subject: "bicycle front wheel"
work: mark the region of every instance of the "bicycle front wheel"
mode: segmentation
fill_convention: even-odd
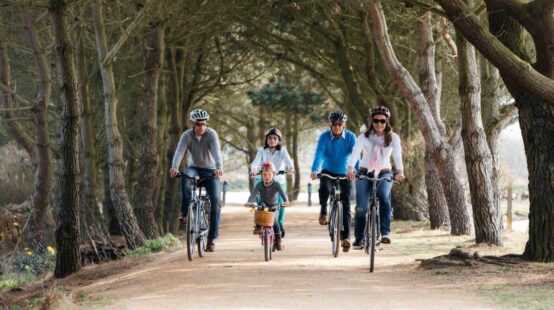
[[[339,201],[335,201],[333,205],[333,210],[334,214],[332,214],[333,222],[334,222],[333,229],[333,233],[332,240],[333,238],[332,247],[332,253],[334,257],[338,257],[340,248],[340,238],[342,227],[342,205]]]
[[[199,226],[200,235],[198,238],[198,253],[200,257],[204,256],[207,243],[207,239],[209,231],[210,201],[203,201],[201,209],[200,207]]]
[[[186,235],[187,249],[187,253],[189,261],[193,261],[196,239],[195,220],[195,216],[194,209],[191,204],[189,208],[186,226],[185,229]]]
[[[270,233],[268,229],[264,229],[263,239],[264,247],[264,255],[265,261],[269,261],[271,257],[271,252],[270,237]]]
[[[374,269],[374,264],[376,247],[377,235],[377,208],[374,206],[372,206],[371,211],[371,243],[370,264],[369,269],[371,273],[372,273]]]

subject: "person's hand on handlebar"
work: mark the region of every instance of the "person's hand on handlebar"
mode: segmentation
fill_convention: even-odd
[[[405,178],[404,174],[401,172],[399,173],[398,173],[394,176],[394,180],[398,182],[402,182]]]
[[[314,180],[318,178],[317,174],[319,173],[315,172],[312,172],[310,175],[311,179]]]
[[[290,202],[286,201],[288,202],[284,202],[283,205],[283,207],[289,207],[290,206]]]
[[[356,177],[356,175],[352,166],[348,166],[347,175],[347,177],[349,181],[353,181]]]
[[[215,173],[215,177],[218,178],[220,178],[223,174],[223,169],[219,168],[221,169],[216,169]]]
[[[249,177],[252,179],[256,177],[257,173],[253,171],[252,170],[249,174]]]
[[[169,170],[169,174],[171,178],[175,178],[179,172],[179,170],[175,168],[172,168]]]
[[[247,204],[246,202],[244,206],[247,207],[252,207],[254,204],[250,202],[247,202]]]

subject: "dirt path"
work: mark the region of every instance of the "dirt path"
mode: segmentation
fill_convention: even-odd
[[[251,234],[252,215],[242,207],[225,207],[222,215],[221,234],[215,253],[207,253],[206,257],[189,262],[183,248],[175,252],[162,254],[155,259],[137,268],[101,280],[82,288],[89,300],[84,306],[93,306],[104,309],[145,309],[282,308],[340,308],[344,307],[363,308],[424,309],[490,309],[496,307],[493,303],[474,294],[454,281],[446,281],[425,273],[416,272],[414,258],[426,258],[445,253],[457,243],[465,240],[445,237],[445,233],[406,229],[402,232],[401,224],[394,223],[397,227],[393,242],[377,254],[376,272],[370,275],[367,270],[368,258],[362,251],[351,251],[333,259],[330,254],[330,243],[323,227],[317,224],[317,208],[297,207],[287,209],[287,235],[284,240],[285,251],[275,253],[274,260],[268,263],[263,262],[263,254],[258,237]],[[439,238],[445,242],[433,242],[433,238]]]

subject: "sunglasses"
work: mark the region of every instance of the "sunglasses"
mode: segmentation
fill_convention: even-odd
[[[386,123],[386,119],[373,119],[373,123],[377,124],[378,123],[384,124]]]
[[[334,127],[339,127],[343,126],[344,123],[340,122],[333,122],[331,125]]]
[[[208,124],[205,122],[201,123],[197,122],[194,124],[198,127],[204,127]]]

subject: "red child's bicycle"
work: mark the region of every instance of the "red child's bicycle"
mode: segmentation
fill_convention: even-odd
[[[257,203],[251,203],[246,206],[251,208],[254,212],[254,220],[255,224],[260,226],[259,234],[264,251],[264,257],[266,262],[272,259],[272,253],[274,250],[275,235],[273,227],[275,218],[276,211],[279,207],[279,205],[267,206],[263,203],[255,204]]]

